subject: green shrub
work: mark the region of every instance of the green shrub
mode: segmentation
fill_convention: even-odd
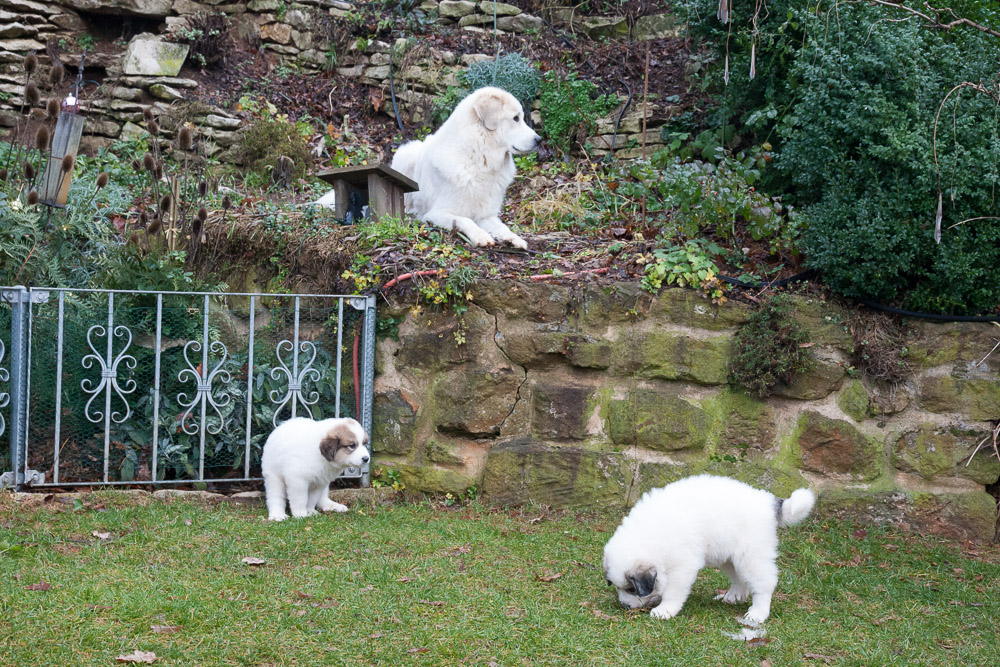
[[[273,171],[281,156],[286,156],[293,161],[293,179],[304,178],[312,162],[312,154],[308,145],[308,137],[303,128],[281,116],[265,116],[257,118],[242,131],[242,140],[239,152],[240,158],[250,173],[257,176],[261,185],[271,183]]]
[[[595,121],[611,112],[619,103],[614,95],[599,94],[597,85],[586,79],[581,79],[574,71],[562,76],[554,71],[549,71],[543,76],[540,88],[540,97],[543,132],[551,143],[568,152],[578,140],[578,133],[588,134],[593,128]]]
[[[541,76],[530,60],[517,53],[511,53],[499,58],[477,62],[458,75],[461,86],[449,86],[444,95],[435,99],[430,112],[429,121],[433,127],[438,127],[448,118],[456,106],[471,92],[481,87],[494,86],[510,92],[520,101],[526,114],[530,114],[530,108],[539,91]]]
[[[780,382],[788,384],[794,375],[806,369],[810,359],[808,348],[802,346],[808,342],[808,332],[791,318],[793,303],[786,297],[778,294],[762,305],[736,333],[730,381],[756,396],[766,399]]]
[[[1000,304],[1000,281],[995,280],[995,268],[1000,261],[1000,233],[994,191],[1000,179],[1000,145],[995,100],[967,90],[952,95],[942,109],[937,132],[937,166],[933,150],[935,118],[948,90],[966,80],[996,91],[1000,50],[996,38],[970,28],[936,31],[921,27],[918,21],[889,21],[906,15],[893,8],[863,4],[818,5],[806,0],[776,0],[768,4],[768,17],[762,17],[756,46],[757,78],[749,80],[749,56],[753,42],[747,20],[753,15],[754,3],[734,3],[732,38],[728,40],[730,80],[726,87],[721,80],[728,28],[715,18],[716,0],[679,0],[678,7],[697,32],[716,45],[716,61],[706,84],[718,92],[714,123],[735,122],[743,138],[776,144],[774,168],[765,174],[761,186],[795,204],[808,224],[802,238],[809,265],[821,271],[824,280],[842,295],[891,301],[917,310],[958,314],[987,311]],[[950,5],[960,15],[996,28],[1000,21],[997,4],[969,0]],[[940,183],[943,193],[942,241],[937,245],[932,237]]]

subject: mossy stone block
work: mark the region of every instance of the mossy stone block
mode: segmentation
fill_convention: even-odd
[[[860,422],[864,420],[869,411],[869,402],[870,400],[868,392],[861,381],[857,380],[850,380],[837,396],[837,403],[841,410],[855,421]]]
[[[879,476],[881,465],[881,445],[878,441],[863,434],[848,421],[832,419],[816,412],[806,411],[799,418],[797,443],[802,457],[801,467],[806,470],[823,474],[830,473],[848,473],[861,480],[872,480]]]
[[[991,435],[984,430],[969,432],[957,428],[943,428],[926,422],[901,435],[895,443],[892,458],[893,466],[899,470],[918,474],[922,479],[931,480],[943,476],[966,478],[984,485],[994,484],[1000,477],[1000,463],[989,446],[982,447],[973,459],[968,459],[979,443]]]
[[[676,392],[645,390],[631,391],[625,400],[613,400],[608,403],[607,414],[609,433],[612,442],[621,447],[634,446],[657,451],[669,451],[704,448],[711,436],[713,423],[711,415],[703,408],[684,399]]]
[[[924,377],[920,380],[919,393],[919,406],[925,410],[935,413],[956,413],[978,421],[988,421],[1000,418],[1000,380],[978,379],[962,379],[948,375]]]

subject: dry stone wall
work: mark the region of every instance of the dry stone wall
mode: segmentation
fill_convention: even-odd
[[[674,289],[653,297],[629,283],[605,287],[494,282],[478,285],[466,314],[412,312],[401,302],[379,313],[400,320],[398,338],[379,341],[373,442],[377,467],[397,470],[410,491],[460,493],[474,486],[492,502],[519,504],[531,502],[561,506],[629,505],[650,488],[702,471],[733,476],[785,496],[804,484],[819,489],[821,511],[966,538],[993,539],[997,514],[997,502],[986,490],[1000,478],[1000,465],[989,446],[968,458],[1000,417],[1000,358],[974,366],[997,341],[996,328],[985,324],[938,324],[914,321],[908,356],[916,368],[911,379],[891,392],[859,378],[850,365],[853,343],[845,308],[813,298],[797,297],[796,318],[808,329],[815,344],[812,368],[766,401],[752,398],[726,382],[734,334],[750,313],[749,306],[731,301],[716,307],[693,291]]]
[[[176,118],[163,124],[168,139],[179,122],[191,122],[206,129],[208,154],[226,161],[235,157],[230,150],[241,122],[228,110],[206,105],[184,105],[199,84],[189,76],[193,66],[184,37],[194,15],[222,12],[238,24],[238,32],[259,42],[261,50],[307,72],[335,71],[339,75],[358,78],[364,84],[381,90],[388,101],[390,84],[390,44],[379,41],[335,47],[330,42],[329,19],[344,19],[357,9],[352,3],[332,0],[226,2],[222,0],[168,2],[164,0],[0,0],[0,126],[13,127],[22,99],[23,76],[20,64],[26,53],[39,53],[45,76],[47,43],[61,44],[61,61],[75,73],[81,48],[75,40],[108,21],[146,26],[148,31],[133,36],[116,52],[89,53],[87,79],[100,82],[100,89],[87,88],[82,110],[86,116],[84,151],[141,133],[141,109],[150,105],[158,115]],[[546,18],[530,15],[509,4],[466,0],[425,0],[420,6],[432,19],[468,31],[494,30],[494,11],[499,32],[527,33],[557,29],[596,39],[629,35],[630,27],[623,17],[595,19],[577,16],[572,10],[548,10]],[[393,75],[400,113],[412,124],[425,121],[433,100],[458,83],[457,74],[473,63],[493,57],[488,54],[461,54],[401,40],[398,52],[411,51]],[[670,114],[669,104],[654,100],[643,110],[634,100],[614,131],[620,108],[600,122],[590,142],[599,156],[614,148],[622,158],[641,154],[643,118],[646,122],[645,142],[651,149],[663,143],[658,129]],[[671,16],[642,17],[631,28],[632,39],[651,39],[679,34]],[[391,103],[380,107],[388,115],[395,114]]]

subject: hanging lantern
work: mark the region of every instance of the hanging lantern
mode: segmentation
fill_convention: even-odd
[[[75,90],[63,100],[51,142],[51,148],[45,173],[40,189],[40,202],[50,207],[65,208],[73,169],[84,125],[84,118],[79,115],[79,89],[82,79],[85,51],[80,62]]]

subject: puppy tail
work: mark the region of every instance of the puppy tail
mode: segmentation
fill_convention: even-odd
[[[796,525],[802,522],[809,514],[815,502],[815,496],[813,492],[806,488],[801,488],[793,492],[789,498],[784,500],[778,498],[779,506],[779,523],[781,527],[786,527]]]

